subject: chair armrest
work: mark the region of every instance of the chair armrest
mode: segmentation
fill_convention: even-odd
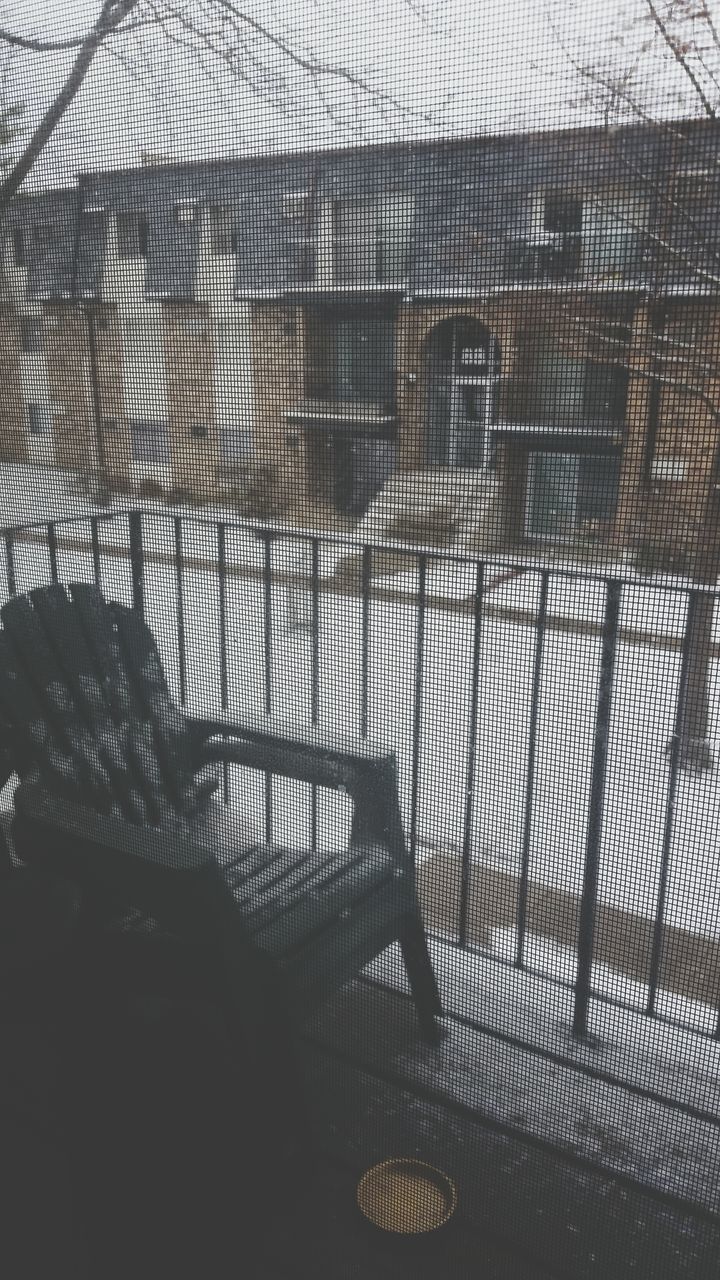
[[[304,782],[347,792],[354,801],[353,841],[382,843],[402,859],[408,859],[399,807],[395,755],[364,739],[332,737],[324,730],[277,723],[269,718],[239,724],[228,718],[187,718],[198,743],[202,761],[219,761],[244,765],[270,774],[290,777]]]
[[[187,720],[192,732],[202,739],[223,736],[237,738],[260,744],[277,745],[291,749],[299,748],[340,765],[366,761],[390,760],[394,758],[392,753],[370,740],[351,735],[342,735],[310,726],[302,726],[276,721],[271,717],[254,718],[240,723],[227,716],[213,717],[196,717],[187,715]]]

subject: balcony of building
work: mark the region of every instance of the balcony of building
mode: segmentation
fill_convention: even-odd
[[[398,953],[385,951],[306,1025],[296,1049],[310,1139],[285,1167],[289,1103],[283,1062],[275,1082],[252,1080],[228,1044],[201,975],[160,963],[146,937],[108,947],[78,974],[31,907],[36,965],[5,987],[3,1068],[13,1211],[26,1233],[28,1260],[39,1253],[31,1225],[41,1217],[54,1250],[79,1274],[90,1249],[92,1273],[181,1274],[189,1258],[211,1275],[295,1276],[486,1275],[530,1277],[714,1276],[718,1244],[719,897],[713,838],[719,796],[715,773],[683,770],[687,700],[696,622],[712,592],[687,582],[467,558],[428,548],[385,548],[285,528],[171,512],[155,507],[12,523],[3,530],[0,590],[3,600],[49,582],[87,581],[142,612],[154,633],[177,705],[199,714],[255,715],[377,739],[397,755],[402,813],[445,1012],[446,1038],[435,1048],[421,1040]],[[453,1223],[418,1249],[367,1226],[355,1205],[355,1184],[365,1168],[390,1156],[417,1157],[452,1177],[460,1202]],[[338,843],[348,833],[345,803],[308,787],[264,781],[230,765],[222,798],[232,816],[253,800],[271,839]],[[711,693],[707,745],[715,750],[717,709]],[[3,792],[5,819],[12,817],[13,779]],[[57,1018],[72,993],[76,1015]]]

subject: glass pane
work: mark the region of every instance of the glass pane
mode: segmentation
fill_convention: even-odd
[[[579,460],[576,455],[535,453],[529,456],[529,485],[526,521],[526,534],[531,537],[566,537],[573,533],[576,521]]]

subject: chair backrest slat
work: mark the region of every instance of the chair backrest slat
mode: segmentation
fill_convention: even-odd
[[[120,605],[107,603],[99,590],[88,584],[52,585],[12,599],[0,611],[4,627],[0,639],[0,723],[5,741],[9,741],[21,776],[31,772],[62,794],[74,794],[98,811],[118,813],[136,822],[161,823],[168,814],[192,815],[205,804],[213,788],[211,779],[198,779],[191,738],[184,716],[173,703],[153,636],[140,615]]]

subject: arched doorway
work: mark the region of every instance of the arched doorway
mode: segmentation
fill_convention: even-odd
[[[426,380],[425,459],[428,466],[488,468],[492,455],[490,427],[497,416],[499,390],[500,352],[498,343],[486,327],[472,317],[457,317],[442,321],[430,333],[426,346]]]

